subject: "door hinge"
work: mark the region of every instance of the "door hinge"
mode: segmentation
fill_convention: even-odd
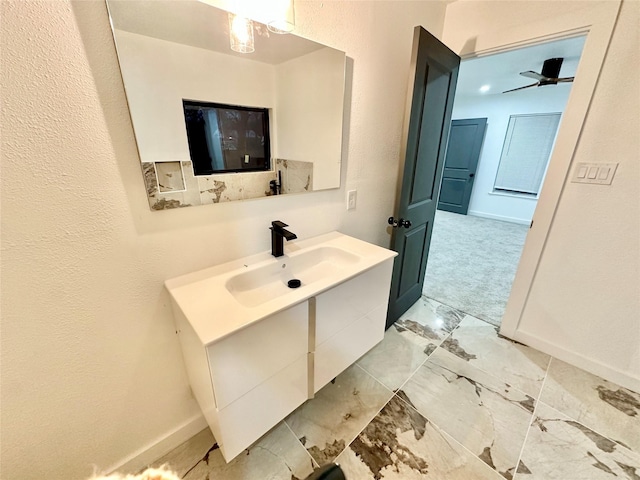
[[[532,220],[529,227],[531,229],[532,228],[534,223],[533,220]]]

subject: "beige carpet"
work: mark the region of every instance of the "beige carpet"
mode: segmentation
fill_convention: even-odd
[[[435,219],[427,266],[426,276],[423,291],[424,295],[452,307],[496,325],[500,324],[528,230],[527,226],[466,215],[462,215],[437,210]]]

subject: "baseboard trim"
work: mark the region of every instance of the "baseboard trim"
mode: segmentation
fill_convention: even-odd
[[[204,417],[200,414],[198,414],[171,432],[164,436],[145,446],[106,470],[109,472],[130,473],[138,472],[172,450],[204,429],[208,426]]]
[[[524,225],[530,225],[531,221],[526,219],[497,215],[479,211],[469,210],[468,215],[497,220],[512,223]]]
[[[565,348],[534,335],[521,331],[516,330],[512,339],[548,354],[560,360],[575,366],[614,383],[636,392],[640,392],[640,378],[632,376],[628,373],[584,356],[578,353],[566,350]]]

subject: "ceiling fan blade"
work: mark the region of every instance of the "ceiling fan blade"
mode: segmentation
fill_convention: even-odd
[[[511,92],[528,88],[538,86],[538,83],[534,83],[534,84],[529,85],[513,89],[501,92],[503,93],[507,93]]]
[[[548,79],[544,76],[536,72],[532,71],[526,71],[519,74],[522,76],[526,76],[524,77],[532,78],[539,81]]]
[[[573,82],[575,77],[563,77],[565,78],[560,78],[556,79],[558,83],[559,82]]]

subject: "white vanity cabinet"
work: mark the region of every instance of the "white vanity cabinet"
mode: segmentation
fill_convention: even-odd
[[[396,253],[336,232],[287,245],[284,256],[276,258],[267,253],[245,258],[166,281],[166,286],[171,296],[174,315],[192,390],[226,460],[230,461],[363,355],[383,338],[393,261]],[[287,281],[293,276],[301,280],[302,286],[295,289],[286,288]]]
[[[308,302],[305,301],[237,332],[209,346],[204,346],[187,320],[178,309],[174,310],[188,374],[192,389],[225,459],[231,460],[308,399]]]
[[[313,392],[316,392],[382,340],[384,333],[393,259],[389,260],[315,297],[315,334],[313,358]]]

